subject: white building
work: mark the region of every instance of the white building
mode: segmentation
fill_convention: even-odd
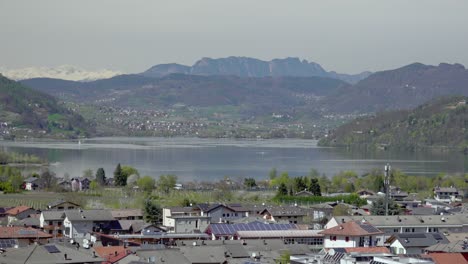
[[[78,209],[76,210],[71,210],[65,211],[65,218],[63,222],[64,228],[64,234],[65,236],[73,239],[78,238],[83,238],[86,234],[94,232],[101,232],[109,228],[110,221],[114,221],[114,219],[109,211],[105,210],[84,210]]]
[[[385,233],[376,228],[372,225],[366,222],[362,221],[349,221],[351,222],[346,222],[325,230],[319,233],[320,234],[324,235],[324,248],[338,248],[361,247],[371,247],[380,245],[384,242],[378,240],[377,236]]]

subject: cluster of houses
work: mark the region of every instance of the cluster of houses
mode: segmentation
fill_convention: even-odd
[[[336,264],[359,263],[420,263],[424,264],[443,263],[468,263],[468,212],[463,204],[459,203],[459,192],[454,188],[435,188],[434,199],[420,201],[396,189],[392,190],[392,196],[404,209],[404,214],[384,216],[369,214],[369,206],[357,207],[344,204],[339,201],[312,205],[302,207],[297,205],[283,206],[274,206],[262,204],[200,204],[184,207],[163,207],[161,223],[157,225],[145,222],[143,212],[138,209],[107,210],[103,209],[84,210],[80,205],[70,201],[56,201],[43,210],[22,206],[0,209],[0,263],[158,263],[319,263]],[[349,207],[350,216],[332,216],[333,208],[340,204]],[[380,195],[367,190],[362,190],[358,193],[370,203]]]

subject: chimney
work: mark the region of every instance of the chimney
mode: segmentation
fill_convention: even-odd
[[[97,258],[96,252],[94,250],[93,253],[93,258]]]
[[[345,223],[345,219],[343,217],[341,220],[342,223]]]
[[[64,254],[64,260],[68,260],[68,258],[67,254]]]
[[[116,250],[114,253],[114,256],[117,256],[118,254],[118,252]]]

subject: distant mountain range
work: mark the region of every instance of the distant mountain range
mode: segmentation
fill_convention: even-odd
[[[25,80],[21,82],[28,86],[46,93],[57,96],[63,99],[77,102],[96,103],[121,107],[128,107],[152,109],[163,109],[177,105],[201,107],[228,106],[240,107],[247,115],[256,114],[263,114],[286,109],[292,110],[297,107],[302,107],[312,104],[321,98],[331,95],[343,87],[349,87],[348,83],[335,79],[319,77],[254,77],[243,78],[235,76],[207,76],[176,74],[172,74],[159,78],[152,78],[139,75],[121,75],[108,79],[85,83],[44,78]]]
[[[301,105],[312,111],[319,109],[323,112],[336,113],[369,113],[388,110],[413,108],[432,99],[442,96],[459,95],[468,96],[468,71],[460,64],[443,64],[432,66],[416,63],[392,70],[377,72],[353,85],[339,80],[326,77],[300,77],[296,76],[278,77],[240,77],[232,75],[189,75],[185,73],[174,73],[157,77],[156,70],[164,66],[152,67],[154,75],[146,74],[119,75],[111,78],[89,82],[77,82],[44,78],[24,80],[23,84],[66,100],[81,102],[103,101],[118,106],[132,106],[142,108],[166,107],[179,103],[189,106],[215,106],[230,105],[257,108],[262,105],[265,109],[286,108],[290,102],[290,109]],[[317,73],[326,74],[321,67],[308,63],[309,67],[316,69]],[[179,66],[166,66],[164,72],[177,71]],[[208,59],[209,63],[204,66],[207,70],[212,61]],[[252,75],[251,73],[239,72],[237,74]],[[225,67],[222,73],[229,72]],[[261,71],[259,70],[254,73],[260,75]]]
[[[347,87],[332,96],[326,98],[322,103],[329,110],[335,112],[375,112],[396,109],[409,109],[433,99],[441,96],[458,95],[468,96],[468,71],[462,64],[450,64],[442,63],[437,66],[426,65],[419,63],[415,63],[397,69],[377,72],[364,79],[351,87]]]
[[[404,110],[385,112],[373,116],[357,119],[336,129],[327,137],[321,140],[319,144],[325,146],[361,146],[365,145],[374,147],[389,148],[398,147],[396,148],[414,149],[431,146],[448,147],[456,147],[468,153],[468,110],[467,97],[458,97],[438,98],[411,110]]]
[[[81,81],[92,81],[94,80],[110,78],[114,76],[122,74],[122,72],[115,71],[109,70],[103,70],[91,71],[87,70],[77,67],[69,65],[62,65],[54,68],[48,67],[31,67],[16,69],[4,69],[0,68],[0,72],[6,77],[15,80],[21,80],[35,78],[53,78],[66,80]]]
[[[325,71],[320,65],[314,62],[310,62],[296,58],[274,59],[270,61],[265,61],[253,58],[245,57],[229,57],[220,59],[204,58],[198,61],[192,66],[188,66],[174,63],[170,64],[162,64],[156,65],[140,74],[147,77],[154,77],[159,78],[170,74],[177,73],[191,75],[202,75],[206,76],[219,75],[229,75],[243,77],[324,77],[338,79],[351,83],[355,83],[365,78],[371,74],[370,72],[365,72],[353,75],[349,74],[341,74],[333,71],[329,72]]]
[[[19,134],[34,137],[41,137],[42,132],[63,138],[73,138],[79,136],[86,136],[94,131],[85,120],[80,115],[69,110],[57,102],[55,98],[50,95],[41,92],[27,87],[19,83],[4,77],[0,74],[0,119],[2,136],[9,136]]]

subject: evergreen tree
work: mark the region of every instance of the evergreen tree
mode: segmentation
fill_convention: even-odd
[[[97,183],[101,186],[104,186],[106,183],[106,179],[105,172],[103,168],[99,168],[96,172],[96,179]]]
[[[119,163],[116,168],[114,172],[114,182],[116,186],[125,186],[127,182],[126,176],[127,175],[123,174],[122,169],[120,163]]]
[[[283,183],[281,183],[278,189],[277,195],[280,196],[286,196],[288,194],[288,190],[286,185]]]
[[[144,203],[144,217],[147,222],[157,225],[158,224],[162,224],[162,209],[160,206],[149,199],[146,199]]]
[[[374,215],[385,215],[385,199],[383,198],[381,198],[373,202],[371,209],[371,214]],[[388,214],[391,215],[399,215],[400,213],[400,209],[398,205],[391,199],[389,199],[389,210]]]
[[[294,188],[296,192],[302,191],[306,189],[307,187],[307,186],[303,177],[297,177],[295,178],[294,179]]]
[[[317,178],[312,178],[310,183],[309,190],[309,191],[313,193],[314,196],[321,196],[321,188],[320,186]]]

